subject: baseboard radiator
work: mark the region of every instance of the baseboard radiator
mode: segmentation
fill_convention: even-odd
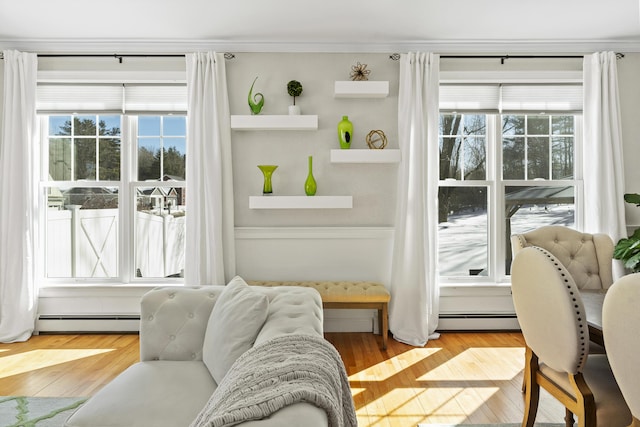
[[[49,314],[39,316],[36,322],[36,334],[41,333],[124,333],[139,332],[140,315],[53,315]]]
[[[516,315],[513,313],[453,313],[451,314],[440,314],[439,318],[438,327],[438,331],[459,331],[468,330],[472,331],[491,330],[519,330],[520,328]]]

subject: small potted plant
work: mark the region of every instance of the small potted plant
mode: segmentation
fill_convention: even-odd
[[[296,97],[300,96],[303,90],[302,84],[296,80],[292,80],[287,83],[287,91],[289,95],[293,97],[293,105],[289,105],[289,115],[300,115],[301,113],[300,107],[295,104]]]
[[[634,273],[640,272],[640,228],[637,228],[632,235],[627,238],[620,239],[617,243],[614,250],[613,258],[623,261],[625,268],[629,269]],[[624,194],[624,199],[627,203],[634,204],[640,208],[640,194],[632,193]]]

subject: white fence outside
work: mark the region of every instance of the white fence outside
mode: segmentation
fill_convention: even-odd
[[[76,206],[68,206],[68,210],[51,210],[47,211],[46,266],[46,276],[50,278],[103,278],[118,277],[119,273],[118,259],[119,237],[118,209],[80,209]],[[138,211],[136,215],[134,256],[137,275],[144,277],[164,277],[181,274],[184,266],[185,216],[175,217],[171,215],[160,216]]]

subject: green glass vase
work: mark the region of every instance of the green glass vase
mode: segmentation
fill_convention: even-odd
[[[312,171],[312,163],[313,159],[312,156],[308,156],[308,174],[307,178],[305,182],[305,192],[307,196],[315,196],[317,189],[317,184],[314,178]]]
[[[272,176],[273,172],[277,169],[278,165],[258,165],[258,167],[262,172],[264,177],[263,190],[263,195],[269,195],[273,193],[272,184]]]
[[[351,143],[353,132],[353,124],[349,121],[348,116],[342,116],[342,120],[338,124],[338,136],[341,149],[349,149]]]

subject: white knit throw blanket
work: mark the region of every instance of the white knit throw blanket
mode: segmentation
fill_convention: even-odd
[[[344,427],[357,426],[354,404],[344,365],[337,350],[322,337],[307,335],[287,335],[274,338],[250,349],[238,358],[216,389],[207,403],[189,427],[228,427],[247,421],[265,418],[286,406],[299,402],[307,402],[325,410],[327,414],[330,427]]]

